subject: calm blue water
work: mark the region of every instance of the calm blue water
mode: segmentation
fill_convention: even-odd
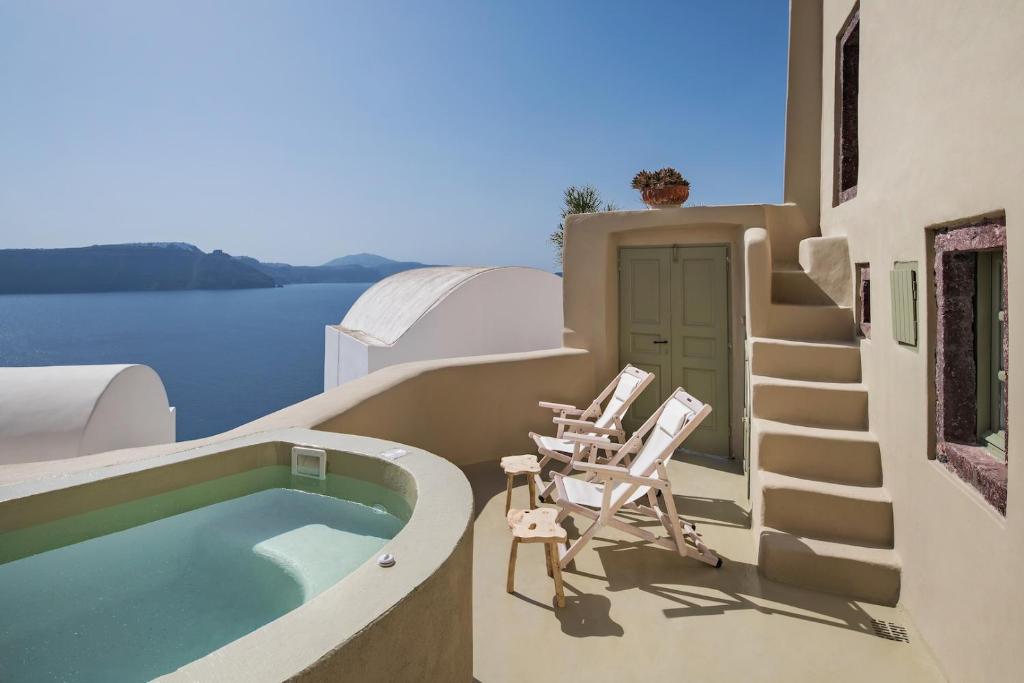
[[[177,411],[178,440],[211,436],[323,391],[324,325],[339,323],[352,304],[371,285],[347,283],[292,285],[281,288],[219,291],[139,292],[0,296],[0,366],[135,363],[149,365],[158,372]]]
[[[148,681],[205,655],[304,604],[360,566],[400,531],[404,521],[380,509],[337,498],[286,488],[271,488],[0,565],[0,659],[3,681]],[[364,496],[372,497],[377,487],[366,483]]]

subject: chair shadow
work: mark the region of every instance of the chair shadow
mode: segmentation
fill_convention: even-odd
[[[730,528],[738,528],[749,529],[751,523],[749,511],[735,500],[688,495],[674,494],[673,499],[680,516],[691,523]]]
[[[619,592],[637,589],[663,599],[667,603],[661,612],[668,618],[720,615],[730,611],[751,610],[764,614],[787,617],[855,631],[874,636],[871,616],[856,602],[840,597],[779,584],[760,576],[756,565],[725,558],[722,569],[716,569],[690,558],[683,558],[673,552],[653,546],[641,540],[629,541],[595,537],[594,551],[598,554],[610,592]]]

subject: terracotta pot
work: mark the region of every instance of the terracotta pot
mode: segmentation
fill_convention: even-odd
[[[671,208],[681,206],[687,199],[689,195],[689,185],[676,185],[662,188],[649,188],[641,191],[643,201],[651,208]]]

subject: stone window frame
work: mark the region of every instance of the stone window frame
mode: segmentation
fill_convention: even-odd
[[[836,37],[835,78],[833,179],[833,207],[857,196],[859,168],[859,54],[860,32],[860,7],[857,1]]]
[[[1002,461],[993,456],[977,439],[977,382],[975,313],[976,253],[1000,251],[1002,255],[1002,302],[1007,306],[1007,262],[1005,215],[935,229],[931,237],[934,257],[934,278],[936,313],[934,374],[936,403],[935,410],[935,458],[951,471],[979,491],[986,501],[1005,516],[1006,510],[1009,454]],[[1008,372],[1009,318],[1004,316],[1001,341],[1002,367]],[[1003,399],[1008,408],[1008,374],[1007,381],[1002,383]],[[1010,427],[1008,419],[1006,427],[1007,441]]]
[[[863,339],[871,339],[871,272],[870,263],[855,263],[856,288],[855,292],[856,312],[856,317],[858,333]]]

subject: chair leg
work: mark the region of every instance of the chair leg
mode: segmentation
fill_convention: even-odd
[[[519,543],[519,539],[513,537],[510,552],[507,581],[507,593],[514,593],[514,583],[515,567],[517,559],[517,548]]]
[[[555,586],[556,602],[557,606],[561,608],[565,608],[565,599],[561,573],[559,562],[557,545],[554,543],[545,544],[545,549],[548,554],[550,564],[553,568],[553,577]]]
[[[572,543],[564,555],[561,556],[560,567],[567,567],[572,561],[574,557],[591,539],[601,527],[600,521],[595,521],[583,534]]]
[[[511,507],[511,503],[513,483],[513,475],[507,475],[507,486],[506,497],[505,514],[507,515]]]
[[[533,475],[528,473],[526,476],[527,480],[528,487],[530,499],[530,509],[537,509],[536,492],[536,486],[535,481]]]

